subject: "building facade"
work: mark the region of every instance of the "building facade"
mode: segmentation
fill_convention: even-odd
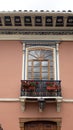
[[[30,11],[31,12],[26,11],[22,12],[23,11],[15,11],[13,12],[0,12],[0,123],[2,128],[6,130],[14,130],[12,129],[21,130],[38,130],[36,129],[43,130],[67,130],[73,127],[73,122],[72,124],[73,116],[73,82],[72,84],[73,78],[73,49],[73,13],[69,11],[70,12],[51,12],[45,11],[47,12],[41,11],[40,12],[34,11],[36,12]]]

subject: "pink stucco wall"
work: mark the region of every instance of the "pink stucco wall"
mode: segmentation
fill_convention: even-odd
[[[9,97],[18,97],[20,88],[20,83],[22,72],[22,46],[21,42],[17,41],[0,41],[0,87],[1,85],[0,90],[0,95],[1,99],[3,96],[3,98],[7,97],[11,98]]]
[[[64,98],[71,98],[69,99],[73,98],[73,42],[62,42],[60,45],[60,50],[59,48],[60,52],[60,61],[59,59],[60,63],[60,78],[62,81],[62,88],[63,92],[62,90]]]
[[[11,130],[15,129],[16,130],[20,130],[19,125],[19,118],[40,118],[44,118],[49,117],[47,118],[56,117],[54,118],[61,117],[62,119],[62,123],[61,130],[69,130],[70,128],[73,129],[73,122],[72,124],[73,118],[73,114],[72,116],[73,108],[73,104],[71,103],[64,103],[64,101],[61,105],[61,111],[59,114],[56,110],[56,104],[51,103],[47,103],[46,102],[44,111],[41,113],[39,112],[38,107],[38,103],[26,103],[26,109],[23,113],[21,110],[21,106],[20,102],[0,102],[0,122],[2,125],[4,130]],[[0,98],[19,98],[20,94],[20,81],[22,77],[22,45],[20,41],[0,41]],[[73,62],[73,42],[62,42],[60,45],[59,51],[60,71],[60,78],[62,81],[62,89],[63,97],[67,99],[70,98],[70,99],[73,98],[73,82],[72,84],[73,78],[73,68],[72,70]]]

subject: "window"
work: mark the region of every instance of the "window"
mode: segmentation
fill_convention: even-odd
[[[46,79],[51,80],[49,79],[54,79],[55,75],[54,74],[54,49],[50,47],[46,48],[48,47],[43,47],[37,46],[39,47],[33,47],[27,48],[27,79]]]
[[[59,73],[58,75],[59,72],[58,71],[59,68],[58,67],[58,62],[57,51],[58,53],[57,49],[57,45],[55,44],[50,44],[52,45],[46,44],[48,45],[44,44],[45,45],[41,44],[35,43],[37,44],[25,44],[24,54],[23,63],[24,61],[23,66],[23,78],[21,79],[26,80],[32,80],[30,79],[37,80],[56,80],[60,79],[58,77]]]

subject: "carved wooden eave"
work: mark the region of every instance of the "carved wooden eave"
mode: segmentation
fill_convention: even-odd
[[[17,11],[15,12],[0,12],[0,34],[1,32],[2,31],[6,31],[6,33],[11,30],[13,32],[11,33],[16,33],[16,31],[20,33],[18,34],[22,34],[24,32],[26,34],[30,32],[28,32],[29,30],[32,34],[34,30],[35,32],[33,33],[37,33],[37,31],[42,31],[44,33],[46,34],[48,30],[49,31],[48,33],[49,35],[49,32],[52,33],[53,33],[53,30],[56,31],[56,34],[59,30],[59,35],[61,30],[61,34],[64,30],[66,32],[67,30],[67,33],[73,30],[73,13],[71,12],[21,12]],[[40,33],[42,32],[40,32],[38,32]]]
[[[31,40],[40,40],[38,39],[47,40],[64,40],[73,41],[73,12],[69,11],[69,12],[62,11],[64,12],[56,12],[42,11],[38,12],[38,11],[10,11],[6,12],[0,12],[0,40]],[[33,36],[33,37],[30,36],[34,35]]]

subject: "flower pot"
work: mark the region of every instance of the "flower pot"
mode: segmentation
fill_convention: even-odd
[[[29,87],[29,90],[34,90],[35,88],[36,87],[33,86]]]
[[[56,90],[56,89],[55,85],[54,87],[47,86],[47,90],[50,90],[48,91],[52,90]]]

